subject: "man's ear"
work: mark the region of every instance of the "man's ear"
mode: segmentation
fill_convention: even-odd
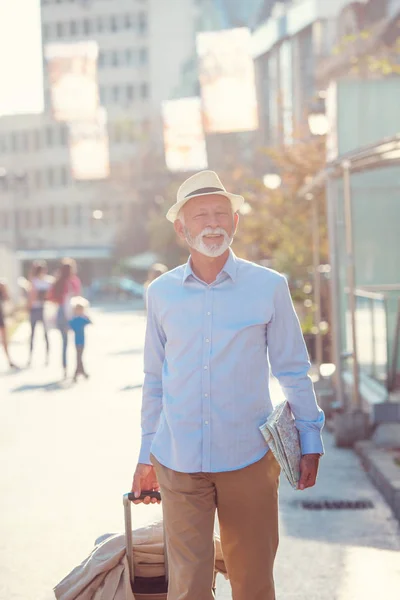
[[[180,219],[176,219],[174,222],[174,227],[175,231],[179,237],[183,240],[185,240],[184,227]]]
[[[239,213],[235,213],[234,216],[234,234],[236,233],[239,222]]]

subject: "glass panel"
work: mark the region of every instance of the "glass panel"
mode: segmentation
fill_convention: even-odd
[[[355,319],[357,342],[357,350],[359,367],[361,372],[376,380],[386,386],[387,382],[388,363],[387,346],[387,338],[388,334],[387,323],[387,311],[386,298],[377,294],[370,294],[362,292],[356,292],[356,310]],[[347,347],[350,351],[352,347],[352,335],[350,310],[347,307],[346,314],[346,329]]]

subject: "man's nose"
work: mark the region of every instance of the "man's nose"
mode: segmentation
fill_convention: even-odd
[[[208,220],[208,226],[215,229],[215,228],[219,227],[219,223],[218,220],[217,215],[213,214],[210,214]]]

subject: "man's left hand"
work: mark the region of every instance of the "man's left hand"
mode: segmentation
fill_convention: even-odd
[[[300,479],[298,489],[303,490],[314,486],[316,482],[319,464],[320,454],[306,454],[302,456],[300,463]]]

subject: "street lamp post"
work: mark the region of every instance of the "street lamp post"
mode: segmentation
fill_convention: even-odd
[[[323,351],[321,329],[321,283],[320,260],[320,244],[319,221],[318,200],[314,194],[308,193],[305,198],[311,202],[312,217],[311,221],[312,233],[313,263],[313,270],[314,280],[313,285],[314,295],[314,324],[316,344],[315,360],[318,372],[320,375],[320,368],[323,361]]]

